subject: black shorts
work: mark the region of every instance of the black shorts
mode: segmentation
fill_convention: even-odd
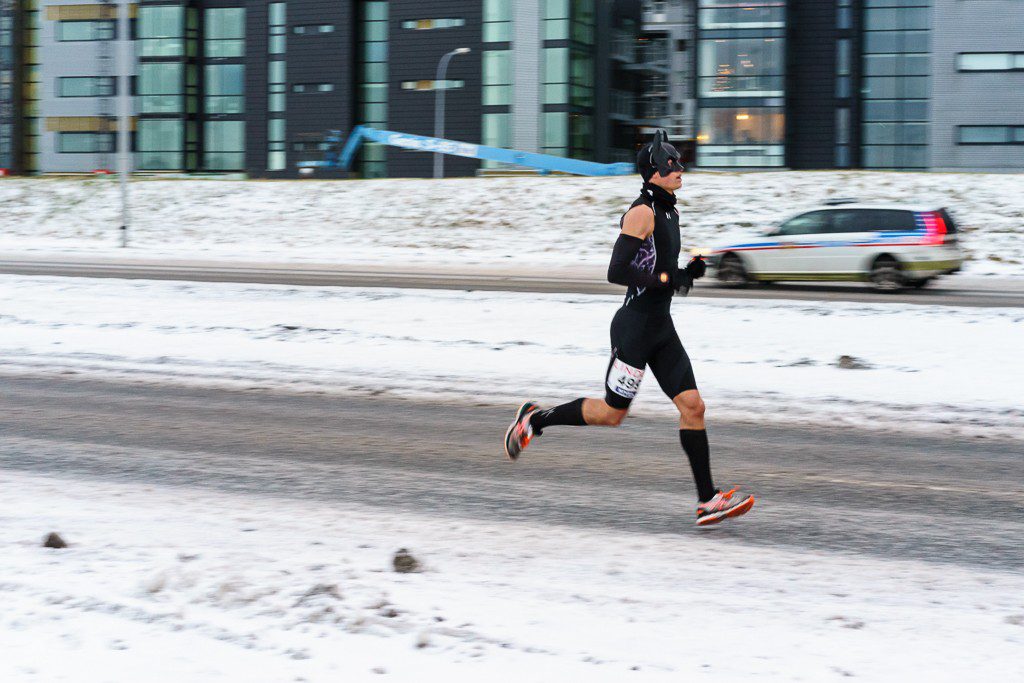
[[[611,407],[622,410],[627,409],[638,391],[646,369],[649,365],[664,393],[671,399],[681,392],[697,388],[691,362],[679,339],[668,311],[649,312],[624,306],[617,311],[611,325],[611,341],[612,353],[605,379],[606,401]]]

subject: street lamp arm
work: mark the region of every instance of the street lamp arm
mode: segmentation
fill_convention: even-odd
[[[446,83],[445,78],[448,64],[454,56],[470,52],[470,48],[462,47],[451,51],[442,56],[438,64],[434,82],[435,94],[435,138],[444,138],[444,116]],[[434,153],[434,178],[443,178],[443,164],[444,158],[442,154]]]

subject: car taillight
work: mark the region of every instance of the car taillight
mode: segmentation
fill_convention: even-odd
[[[939,212],[931,211],[922,213],[922,218],[925,225],[926,235],[924,243],[928,245],[939,245],[946,242],[947,228],[945,221]]]

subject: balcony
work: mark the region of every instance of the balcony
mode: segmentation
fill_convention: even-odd
[[[629,70],[663,74],[668,74],[670,70],[670,55],[667,42],[663,40],[655,40],[648,38],[638,40],[634,47],[634,62],[623,67]]]
[[[613,32],[611,47],[611,57],[627,63],[633,63],[636,59],[636,40],[634,35],[628,32],[619,30]]]

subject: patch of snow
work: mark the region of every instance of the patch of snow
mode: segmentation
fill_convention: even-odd
[[[347,264],[498,266],[527,262],[532,266],[606,265],[620,215],[640,190],[637,176],[602,178],[465,178],[444,180],[398,179],[340,181],[140,180],[132,182],[131,256],[329,262]],[[686,175],[680,197],[684,248],[705,246],[725,235],[766,229],[794,212],[832,197],[857,197],[866,202],[925,203],[948,207],[961,226],[963,246],[969,255],[966,274],[1024,276],[1024,181],[1020,174],[996,174],[830,171],[818,172],[698,173]],[[0,179],[0,251],[41,254],[126,256],[119,247],[120,203],[117,179]]]
[[[329,503],[155,486],[66,480],[5,471],[0,490],[5,505],[0,534],[0,637],[4,644],[0,680],[87,683],[113,680],[178,681],[483,680],[679,681],[684,680],[831,681],[853,676],[868,681],[1018,679],[1024,676],[1023,578],[1016,574],[891,559],[749,547],[722,533],[695,531],[684,521],[678,534],[657,535],[518,523],[496,524]],[[408,546],[429,563],[422,573],[398,574],[390,569],[391,553]],[[41,529],[59,528],[71,545],[65,551],[40,548]],[[757,524],[753,515],[736,524]]]

